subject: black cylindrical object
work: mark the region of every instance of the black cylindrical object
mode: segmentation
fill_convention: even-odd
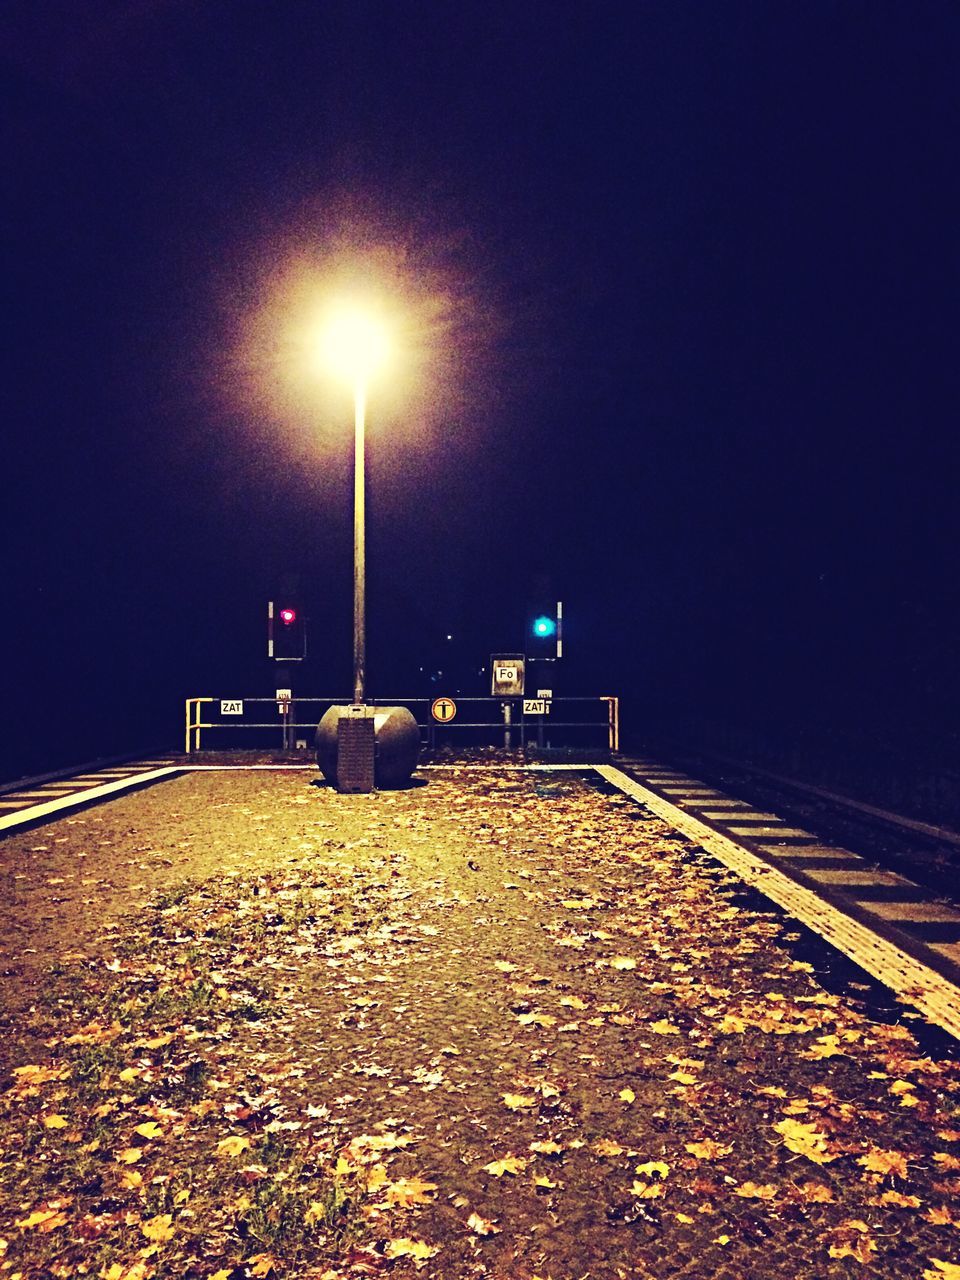
[[[420,746],[420,730],[415,718],[408,708],[400,706],[366,706],[363,712],[373,719],[375,728],[375,784],[377,788],[386,789],[406,786],[418,764]],[[321,719],[317,727],[315,741],[317,764],[326,779],[335,785],[337,781],[338,724],[341,719],[358,713],[352,708],[338,705],[330,707]]]

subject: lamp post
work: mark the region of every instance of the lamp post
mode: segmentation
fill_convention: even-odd
[[[349,380],[353,390],[355,431],[354,466],[354,575],[353,598],[353,701],[356,706],[365,702],[366,631],[365,616],[365,422],[368,384],[372,376],[384,366],[389,354],[389,343],[385,329],[373,314],[348,304],[330,313],[324,333],[322,344],[326,364],[336,374]]]
[[[329,707],[318,724],[316,737],[317,763],[324,775],[342,791],[367,792],[378,786],[401,786],[410,779],[419,757],[420,737],[416,719],[407,707],[371,707],[366,706],[365,675],[366,655],[365,598],[365,423],[368,389],[372,376],[384,366],[390,350],[386,333],[374,315],[351,308],[339,310],[330,316],[323,342],[326,364],[337,374],[348,379],[353,392],[355,436],[354,463],[353,702],[358,711],[338,706]]]
[[[355,705],[363,704],[365,697],[366,633],[365,612],[365,429],[366,383],[358,377],[354,386],[355,430],[354,485],[354,578],[353,601],[353,701]]]

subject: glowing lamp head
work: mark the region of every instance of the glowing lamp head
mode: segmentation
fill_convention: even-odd
[[[295,610],[291,608],[284,608],[279,611],[280,618],[284,625],[292,625],[296,620],[297,615]]]
[[[352,306],[343,306],[330,313],[321,335],[320,347],[324,365],[335,374],[355,385],[365,385],[389,360],[391,348],[388,334],[383,324],[374,314]]]
[[[545,615],[541,615],[534,620],[533,625],[533,632],[537,637],[544,638],[548,638],[552,636],[556,633],[556,623],[554,619]]]

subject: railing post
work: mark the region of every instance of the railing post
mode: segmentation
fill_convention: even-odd
[[[190,711],[192,700],[188,698],[185,702],[185,754],[190,754],[191,750],[190,733],[191,735],[191,720]]]

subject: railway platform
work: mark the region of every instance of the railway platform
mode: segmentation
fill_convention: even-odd
[[[127,1280],[169,1275],[237,1280],[258,1276],[331,1280],[377,1274],[539,1280],[883,1275],[931,1280],[960,1275],[960,1084],[949,929],[917,934],[840,896],[875,883],[773,812],[752,812],[652,761],[637,758],[594,767],[455,762],[421,771],[412,789],[349,797],[318,784],[315,770],[289,766],[191,769],[158,758],[124,776],[130,786],[31,818],[25,806],[0,843],[3,882],[0,964],[6,996],[0,1053],[0,1267],[24,1280],[85,1274]],[[881,975],[828,931],[870,934],[892,967]],[[865,892],[859,903],[909,902],[901,896]]]

